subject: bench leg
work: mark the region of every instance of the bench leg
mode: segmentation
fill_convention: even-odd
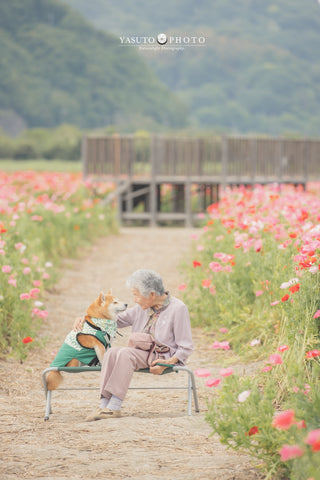
[[[184,371],[188,373],[188,415],[191,415],[192,405],[192,392],[193,394],[194,402],[195,406],[195,410],[198,414],[199,410],[199,407],[197,393],[195,378],[193,371],[187,367],[181,366],[174,366],[173,369],[175,371]]]
[[[51,407],[51,399],[52,391],[48,390],[47,389],[46,396],[46,407],[44,420],[47,421],[49,420],[49,416],[52,412]]]
[[[188,415],[191,416],[192,412],[192,385],[191,376],[189,373],[188,378]]]
[[[189,371],[188,374],[188,415],[191,415],[192,397],[192,392],[193,394],[195,408],[195,410],[198,414],[199,410],[198,399],[194,375],[192,371]]]

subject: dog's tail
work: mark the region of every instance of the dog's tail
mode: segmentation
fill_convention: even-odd
[[[48,390],[56,390],[59,386],[63,380],[63,378],[60,372],[56,371],[53,371],[49,372],[46,378],[47,382],[47,386]]]

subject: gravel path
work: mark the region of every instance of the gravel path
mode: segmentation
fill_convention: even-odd
[[[95,479],[178,480],[222,479],[255,480],[259,478],[247,456],[228,451],[211,432],[209,425],[204,420],[206,409],[206,396],[211,394],[203,385],[202,379],[197,379],[201,413],[187,417],[186,390],[130,390],[124,403],[122,418],[88,423],[83,422],[87,414],[98,407],[98,390],[53,392],[53,413],[48,422],[44,422],[45,401],[40,378],[42,370],[48,366],[70,328],[75,317],[81,315],[100,291],[107,291],[111,286],[115,295],[133,304],[124,282],[128,275],[137,268],[152,268],[163,276],[166,288],[174,295],[179,296],[178,285],[183,279],[178,270],[179,263],[191,248],[193,230],[179,229],[123,228],[119,234],[98,240],[91,249],[83,253],[82,259],[63,261],[61,279],[48,295],[45,303],[49,316],[40,333],[46,339],[46,348],[34,350],[23,364],[10,360],[0,362],[0,430],[2,441],[0,456],[0,476],[2,480],[14,479],[91,480]],[[195,351],[187,364],[192,369],[208,366],[216,369],[220,366],[214,364],[214,352],[207,347],[207,342],[200,330],[194,330]],[[155,377],[135,373],[132,386],[152,384],[161,385],[175,384],[185,385],[187,380],[183,373]],[[64,385],[86,385],[97,388],[99,382],[99,373],[64,376]],[[126,344],[128,328],[123,337],[116,340],[116,344]]]

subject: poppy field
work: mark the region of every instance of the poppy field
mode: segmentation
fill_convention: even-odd
[[[222,442],[231,448],[243,450],[252,455],[255,465],[269,478],[316,480],[320,478],[320,341],[319,337],[320,313],[320,199],[316,187],[308,191],[290,186],[273,185],[251,189],[239,188],[226,191],[220,202],[209,207],[207,220],[200,235],[196,235],[193,260],[185,269],[185,282],[178,287],[184,292],[194,326],[200,326],[207,331],[209,342],[207,347],[216,351],[218,375],[202,364],[195,372],[207,386],[208,407],[207,420],[215,433],[219,434]],[[249,366],[247,374],[243,365]]]
[[[37,343],[36,333],[41,322],[48,314],[45,308],[45,291],[57,281],[60,258],[74,256],[79,246],[84,246],[95,238],[109,233],[116,228],[116,224],[112,207],[106,207],[102,200],[113,187],[109,184],[99,184],[89,181],[83,183],[81,173],[58,173],[50,172],[19,171],[11,173],[0,172],[0,353],[4,356],[13,355],[21,359],[25,358],[32,342]]]

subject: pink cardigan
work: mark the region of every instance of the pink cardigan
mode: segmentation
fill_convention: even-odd
[[[180,300],[171,296],[171,300],[167,308],[160,314],[155,326],[155,341],[159,344],[168,346],[170,349],[170,357],[174,355],[184,365],[188,358],[193,351],[193,346],[190,320],[188,310],[185,304]],[[148,309],[144,310],[138,305],[135,306],[118,315],[117,326],[121,328],[132,325],[132,332],[142,332],[145,325],[148,319]]]

